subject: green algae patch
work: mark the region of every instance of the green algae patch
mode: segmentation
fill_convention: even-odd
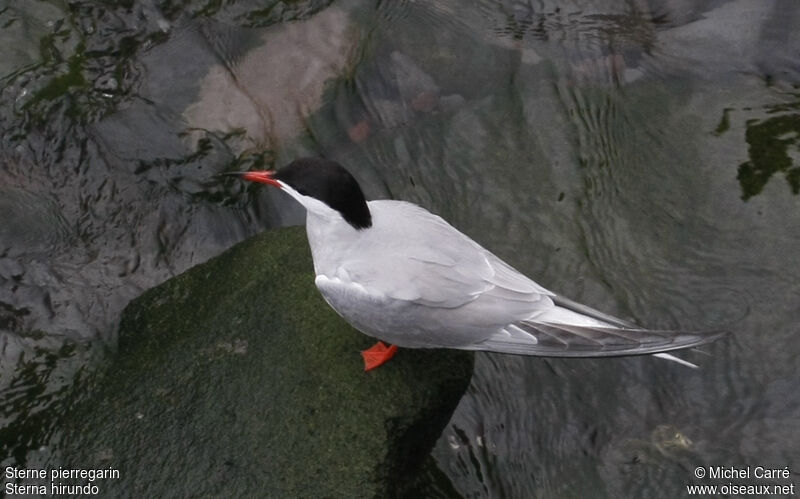
[[[747,123],[746,138],[750,160],[740,165],[737,176],[742,190],[742,199],[746,200],[760,193],[773,175],[782,172],[793,194],[797,195],[800,191],[800,165],[794,166],[790,150],[797,150],[800,145],[800,114],[786,114],[769,118],[763,121],[752,120]]]
[[[126,308],[120,325],[120,350],[111,358],[108,368],[91,384],[96,388],[68,417],[59,449],[60,465],[73,468],[118,468],[120,478],[95,481],[102,496],[178,497],[199,496],[260,497],[387,497],[410,494],[403,486],[416,487],[424,463],[469,382],[472,371],[472,354],[458,351],[402,349],[387,365],[365,373],[359,353],[375,341],[353,329],[325,304],[315,287],[312,263],[303,228],[295,227],[265,232],[143,294]]]

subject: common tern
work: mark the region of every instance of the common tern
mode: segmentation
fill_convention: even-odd
[[[306,228],[316,276],[315,283],[327,303],[356,329],[381,341],[362,353],[367,371],[387,362],[399,348],[445,348],[552,357],[599,357],[653,354],[693,367],[697,366],[664,352],[704,345],[728,334],[724,331],[695,332],[645,329],[559,296],[533,281],[436,215],[412,203],[393,200],[367,200],[355,178],[337,162],[318,158],[301,158],[276,171],[269,170],[231,173],[244,179],[277,187],[306,207]]]

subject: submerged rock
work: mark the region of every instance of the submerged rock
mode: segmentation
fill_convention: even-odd
[[[89,395],[68,416],[55,467],[119,469],[120,477],[93,481],[102,496],[184,497],[188,496],[273,497],[382,497],[407,494],[398,486],[430,487],[432,473],[428,458],[422,485],[416,480],[425,461],[471,378],[472,354],[454,351],[402,349],[394,359],[377,370],[364,373],[359,351],[375,342],[350,327],[325,304],[313,284],[312,264],[303,228],[295,227],[265,232],[143,294],[125,309],[120,328],[120,348],[105,373],[98,376]],[[85,479],[63,483],[87,483]]]
[[[223,60],[211,67],[202,80],[197,100],[182,112],[193,143],[205,135],[200,130],[211,130],[224,134],[237,130],[245,131],[241,149],[279,149],[283,142],[293,139],[308,127],[308,119],[322,104],[326,83],[345,74],[356,52],[359,40],[357,29],[346,10],[336,6],[330,6],[306,19],[273,25],[261,32],[258,40],[250,50],[229,60]]]

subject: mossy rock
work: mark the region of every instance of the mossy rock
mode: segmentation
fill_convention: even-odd
[[[293,227],[263,233],[141,295],[126,308],[120,325],[120,347],[106,370],[93,381],[91,393],[67,417],[57,465],[75,468],[119,468],[121,478],[95,481],[101,496],[114,497],[390,497],[413,494],[403,486],[415,487],[421,468],[468,384],[472,373],[472,354],[457,351],[401,349],[394,359],[374,371],[364,372],[359,352],[375,342],[352,328],[325,304],[313,283],[313,267],[303,228]]]

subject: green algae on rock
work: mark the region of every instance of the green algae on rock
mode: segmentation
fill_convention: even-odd
[[[156,496],[381,497],[408,494],[396,487],[412,484],[472,377],[472,353],[443,350],[402,350],[390,363],[365,374],[359,352],[375,342],[347,325],[325,304],[313,284],[312,264],[303,228],[295,227],[265,232],[143,294],[125,309],[120,328],[120,348],[103,374],[93,383],[93,392],[67,417],[57,465],[75,468],[119,468],[121,478],[96,482],[103,496]]]

